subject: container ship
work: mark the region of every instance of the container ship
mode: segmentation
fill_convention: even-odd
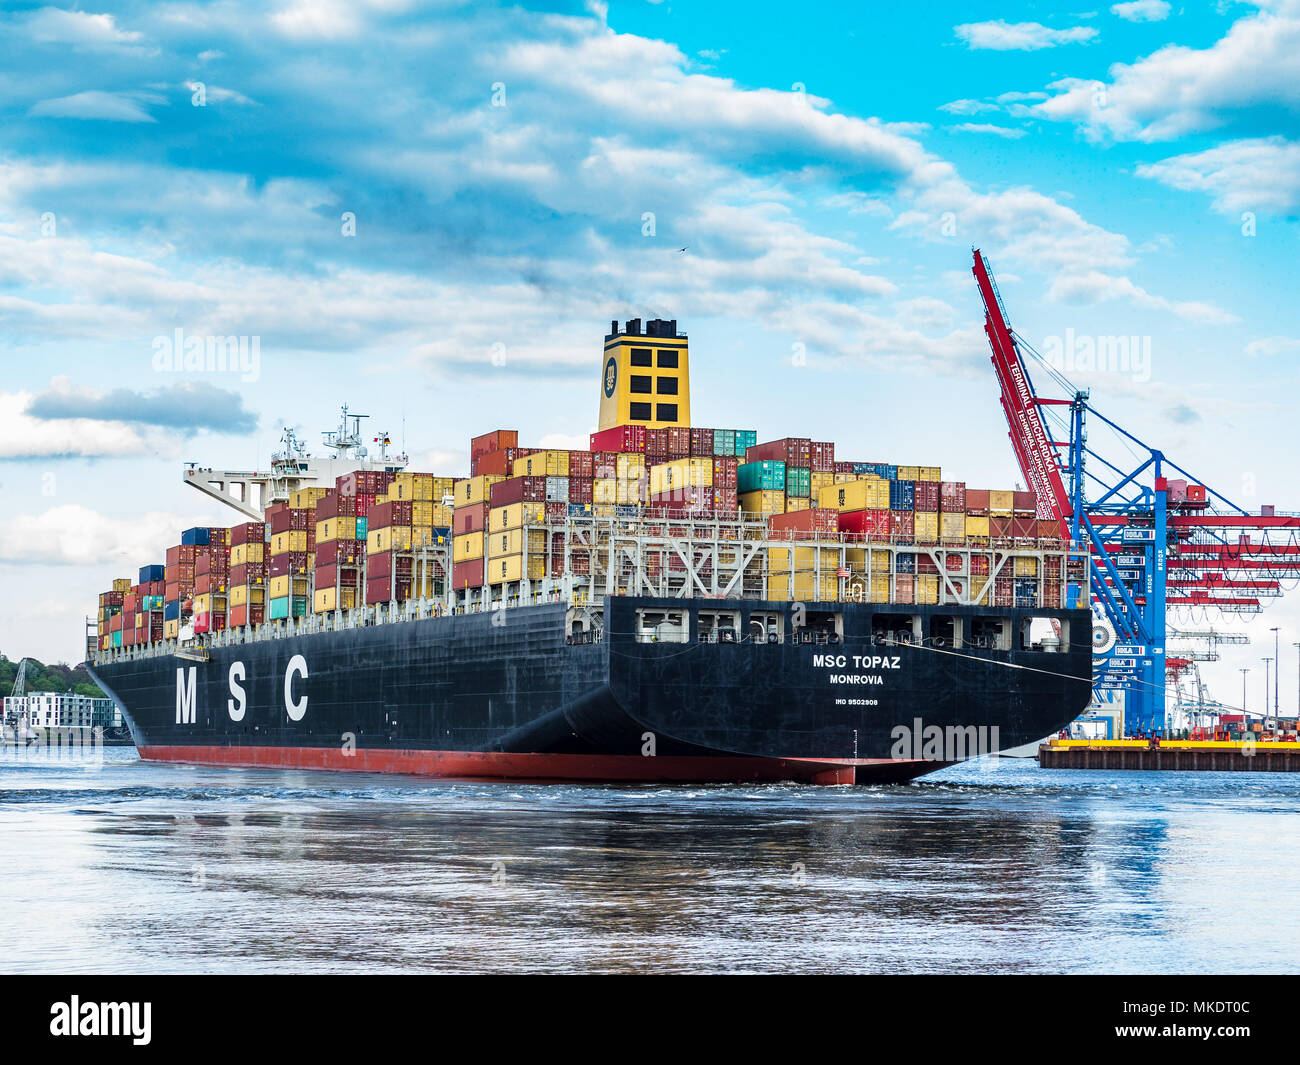
[[[364,445],[360,415],[348,414],[325,441],[330,458],[314,458],[288,431],[267,472],[186,468],[185,481],[236,508],[245,522],[183,531],[163,559],[99,595],[88,667],[122,710],[142,758],[170,761],[544,781],[889,783],[911,779],[960,760],[1032,743],[1070,723],[1091,701],[1092,616],[1086,597],[1086,558],[1063,539],[1059,522],[1040,518],[1034,493],[969,488],[933,467],[841,460],[832,442],[794,436],[760,442],[756,430],[699,428],[690,421],[689,342],[672,320],[613,322],[601,353],[599,427],[586,450],[523,447],[516,430],[495,430],[471,440],[469,477],[410,471],[382,432]]]

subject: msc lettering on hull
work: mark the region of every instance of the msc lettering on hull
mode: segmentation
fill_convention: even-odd
[[[175,720],[177,724],[197,724],[197,666],[176,668],[176,689]],[[294,655],[286,666],[283,689],[285,712],[292,721],[301,721],[307,712],[308,696],[304,693],[295,697],[295,678],[307,679],[309,672],[305,658],[301,655]],[[238,722],[244,719],[249,704],[244,684],[248,676],[243,661],[233,661],[228,670],[228,687],[230,697],[227,701],[227,712],[232,721]]]

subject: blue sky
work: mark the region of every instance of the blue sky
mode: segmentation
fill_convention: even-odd
[[[692,337],[695,421],[835,439],[852,458],[933,464],[977,486],[1017,480],[984,343],[969,247],[990,256],[1016,329],[1041,349],[1057,336],[1137,336],[1150,345],[1150,365],[1070,372],[1108,413],[1245,503],[1300,509],[1292,422],[1300,340],[1294,286],[1300,200],[1300,4],[1126,2],[1067,13],[1032,4],[824,5],[641,3],[525,5],[227,2],[6,6],[0,154],[0,485],[9,504],[0,518],[0,650],[76,659],[79,619],[105,581],[157,556],[183,524],[231,518],[178,482],[181,461],[231,466],[265,462],[283,424],[315,442],[345,399],[397,435],[423,468],[463,473],[468,435],[506,424],[533,442],[579,442],[594,425],[600,340],[611,318],[673,316]],[[159,373],[153,342],[180,327],[187,335],[259,337],[257,374]],[[1300,640],[1300,613],[1286,603],[1271,616]]]

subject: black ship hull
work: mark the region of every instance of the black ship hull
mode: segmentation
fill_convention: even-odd
[[[571,613],[562,602],[367,626],[209,647],[206,662],[163,653],[118,657],[92,666],[95,677],[120,705],[143,758],[223,764],[426,774],[445,777],[547,780],[867,783],[903,781],[965,758],[1034,742],[1069,723],[1088,706],[1091,690],[1091,617],[1088,611],[1022,611],[1006,608],[764,603],[738,600],[611,597],[605,601],[602,633],[595,643],[570,634]],[[1064,640],[1061,650],[1035,649],[1027,640],[1029,616],[1057,621]],[[999,639],[943,638],[955,619],[968,635],[993,616],[1003,628]],[[680,637],[658,640],[645,619],[667,615],[681,619]],[[732,619],[721,637],[701,634],[701,612]]]

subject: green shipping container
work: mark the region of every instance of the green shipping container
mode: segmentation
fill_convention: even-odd
[[[786,468],[784,462],[777,460],[764,460],[739,465],[737,471],[737,491],[742,494],[757,491],[784,491],[786,483]]]
[[[367,537],[368,519],[364,517],[358,517],[356,520],[357,525],[356,534],[358,540],[363,540]]]
[[[269,599],[269,616],[270,620],[286,619],[290,617],[301,617],[306,615],[306,597],[293,597],[286,596]]]
[[[786,472],[785,489],[787,496],[806,497],[811,495],[811,468],[787,467]]]
[[[735,430],[714,430],[714,448],[713,452],[715,456],[735,456]]]
[[[116,648],[122,647],[122,637],[123,635],[121,630],[112,631],[112,646]]]
[[[736,445],[736,449],[734,453],[738,456],[744,456],[748,447],[756,446],[758,442],[756,430],[735,430]]]

